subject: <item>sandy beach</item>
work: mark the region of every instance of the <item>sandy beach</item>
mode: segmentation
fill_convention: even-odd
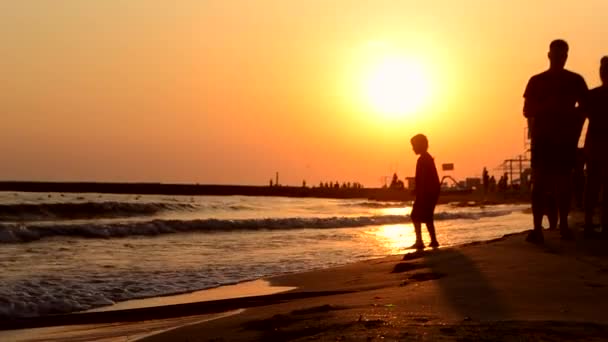
[[[370,260],[334,268],[286,275],[267,279],[273,286],[298,287],[293,291],[247,297],[210,300],[204,302],[177,304],[154,308],[135,308],[113,312],[92,312],[84,316],[67,315],[22,323],[22,327],[65,325],[58,327],[6,331],[0,335],[16,341],[64,340],[69,337],[84,341],[94,337],[109,341],[133,340],[156,341],[290,341],[320,340],[325,341],[469,340],[542,341],[575,340],[588,341],[608,339],[608,258],[607,241],[585,240],[579,235],[575,241],[562,241],[557,232],[546,231],[546,242],[543,247],[524,242],[525,234],[515,234],[491,241]],[[226,313],[220,316],[208,315]]]

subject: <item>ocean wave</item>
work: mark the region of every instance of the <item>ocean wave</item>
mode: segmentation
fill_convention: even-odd
[[[354,207],[354,206],[358,207],[375,208],[401,208],[405,207],[408,203],[400,202],[388,202],[368,201],[363,201],[365,202],[348,203],[342,204],[345,206]]]
[[[201,271],[177,275],[171,271],[161,271],[152,273],[138,272],[130,274],[116,273],[97,274],[89,277],[67,277],[51,275],[34,276],[28,279],[19,279],[8,282],[0,288],[0,321],[15,318],[33,317],[57,314],[65,314],[109,305],[128,300],[185,293],[225,285],[226,283],[208,278],[209,270],[204,270],[208,272]],[[235,281],[245,281],[250,279],[242,277]]]
[[[35,221],[59,219],[79,219],[102,218],[122,218],[154,215],[164,211],[189,210],[197,210],[196,204],[186,203],[147,203],[125,202],[84,202],[82,203],[51,203],[29,204],[0,204],[0,221]]]
[[[116,223],[58,224],[49,225],[37,224],[6,224],[0,225],[0,243],[18,243],[29,242],[51,237],[110,238],[133,236],[151,236],[184,232],[195,232],[204,233],[259,230],[283,230],[308,228],[315,229],[343,228],[405,223],[411,222],[409,216],[395,215],[383,215],[381,216],[341,217],[285,218],[245,219],[234,220],[216,219],[181,220],[163,220],[159,219],[142,222]],[[476,219],[506,215],[512,212],[508,210],[501,211],[485,211],[473,213],[469,212],[460,213],[456,212],[440,212],[435,215],[435,220]]]

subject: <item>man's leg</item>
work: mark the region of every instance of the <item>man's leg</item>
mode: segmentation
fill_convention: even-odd
[[[603,161],[600,166],[600,170],[598,173],[598,185],[597,187],[598,193],[601,189],[601,216],[602,234],[604,237],[608,237],[608,194],[606,193],[607,189],[608,178],[608,161]]]
[[[600,166],[597,161],[590,160],[588,165],[587,174],[587,180],[585,190],[585,199],[584,203],[585,219],[584,227],[586,236],[590,237],[594,234],[593,223],[593,219],[600,189],[602,173],[601,174]]]
[[[546,185],[546,181],[545,176],[540,168],[534,167],[532,173],[532,196],[531,200],[532,204],[533,224],[534,226],[532,231],[527,235],[526,241],[534,243],[544,243],[544,237],[542,231],[542,220],[545,209]]]
[[[601,217],[602,235],[604,238],[608,238],[608,194],[606,194],[606,180],[604,180],[603,179],[601,189],[602,187],[601,196]]]
[[[573,184],[575,185],[573,190],[574,196],[574,202],[577,210],[580,210],[584,208],[584,200],[585,182],[585,178],[584,171],[581,169],[575,171]]]
[[[554,193],[550,193],[546,198],[547,213],[549,224],[549,229],[552,230],[556,230],[558,225],[558,205],[556,196]]]
[[[573,232],[569,228],[568,219],[571,202],[572,201],[571,194],[572,174],[569,170],[561,172],[554,177],[554,187],[556,188],[558,196],[559,224],[561,237],[564,239],[573,239],[574,237]]]
[[[531,200],[532,204],[533,224],[534,230],[542,231],[542,219],[544,214],[545,208],[545,202],[546,194],[542,172],[538,169],[534,169],[532,179],[533,179],[532,188],[532,196]]]

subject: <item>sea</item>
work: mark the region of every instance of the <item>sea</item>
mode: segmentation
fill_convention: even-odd
[[[102,307],[129,300],[185,293],[283,274],[331,267],[363,260],[408,252],[415,239],[410,217],[411,203],[373,201],[362,199],[338,199],[226,196],[191,196],[0,192],[0,317],[28,317],[77,312]],[[520,204],[475,206],[452,203],[438,206],[435,211],[437,235],[442,248],[467,243],[492,239],[529,229],[531,222],[528,205]],[[423,229],[424,240],[429,243],[428,233]]]

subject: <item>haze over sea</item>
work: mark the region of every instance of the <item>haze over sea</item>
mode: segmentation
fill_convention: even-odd
[[[340,265],[360,260],[401,253],[414,242],[413,228],[409,219],[410,206],[405,203],[376,202],[359,199],[341,200],[331,199],[228,196],[162,196],[90,194],[2,193],[0,197],[0,265],[2,280],[0,284],[0,316],[12,317],[74,312],[108,305],[126,300],[189,292],[274,275]],[[529,205],[502,205],[479,207],[462,207],[448,204],[438,206],[436,213],[439,241],[445,246],[490,239],[527,229],[529,225],[529,215],[523,212]]]

